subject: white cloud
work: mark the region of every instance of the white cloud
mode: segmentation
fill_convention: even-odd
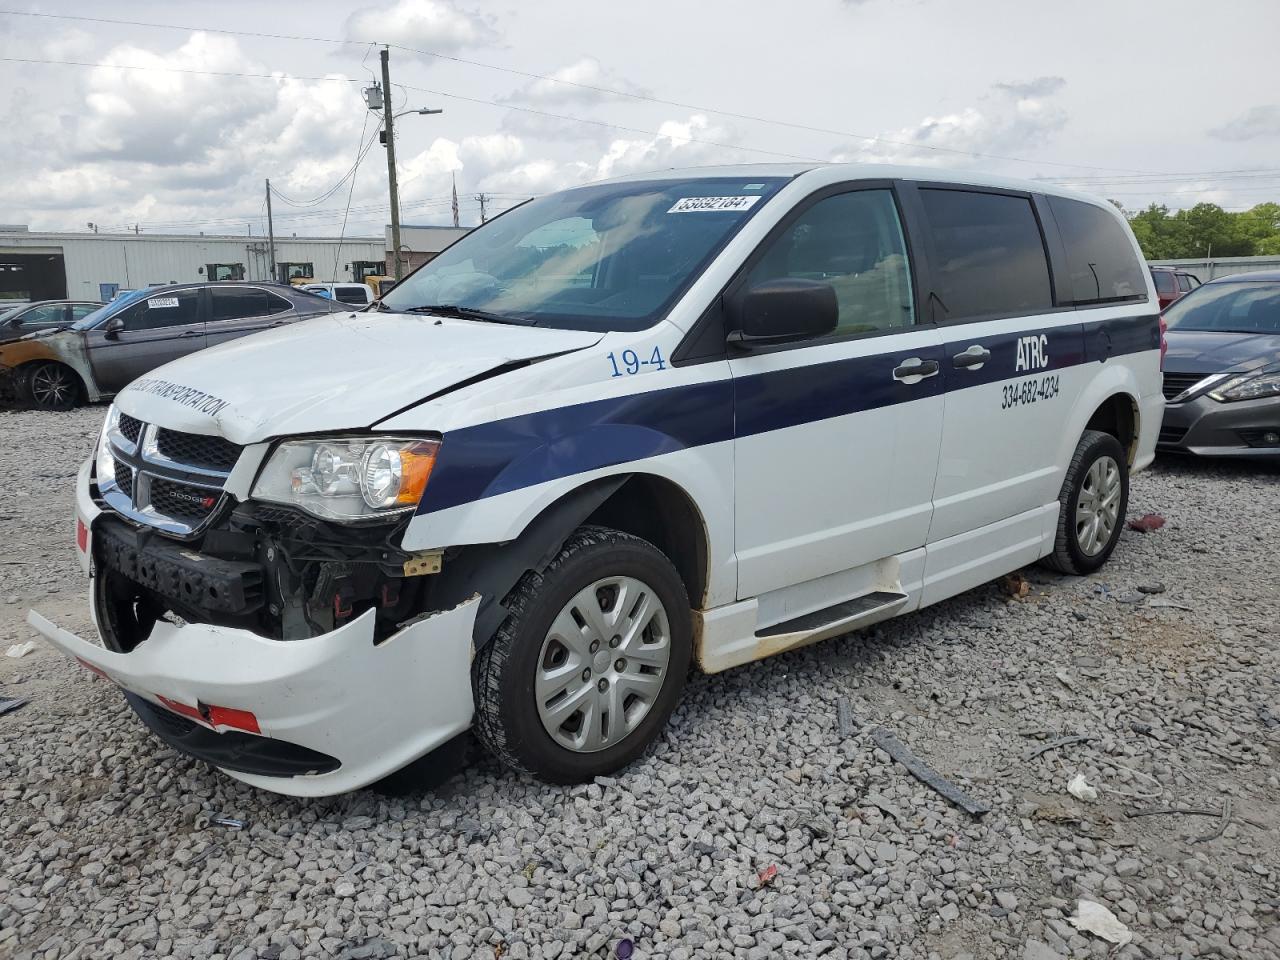
[[[1056,77],[1043,77],[1023,83],[1002,83],[994,85],[999,95],[986,100],[982,108],[971,106],[945,114],[925,117],[916,125],[883,132],[879,139],[846,146],[834,152],[832,159],[839,161],[906,163],[958,167],[987,163],[992,155],[1010,156],[1047,142],[1067,123],[1067,113],[1050,99],[1066,82]]]
[[[541,78],[533,80],[507,97],[506,101],[543,105],[590,104],[619,99],[612,91],[646,97],[647,92],[603,67],[599,60],[588,55]]]
[[[356,42],[373,42],[394,43],[431,52],[453,53],[466,48],[490,42],[496,38],[496,32],[485,18],[478,14],[465,11],[444,0],[396,0],[390,4],[358,10],[347,18],[345,29],[346,39]]]
[[[1224,124],[1209,131],[1210,136],[1229,141],[1246,141],[1264,138],[1280,137],[1280,105],[1271,104],[1254,107]]]

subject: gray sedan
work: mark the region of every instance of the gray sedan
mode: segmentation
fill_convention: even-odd
[[[1164,371],[1164,390],[1167,404],[1158,443],[1160,450],[1218,457],[1257,458],[1280,461],[1280,271],[1227,276],[1208,283],[1172,304],[1166,311],[1168,351]]]

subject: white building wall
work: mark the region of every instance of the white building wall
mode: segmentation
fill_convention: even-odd
[[[157,283],[199,281],[206,278],[202,268],[211,263],[243,263],[247,280],[270,280],[266,239],[258,237],[211,237],[146,234],[135,235],[67,234],[14,232],[0,234],[0,252],[63,253],[68,298],[98,299],[100,283],[117,283],[121,289],[131,289]],[[352,261],[384,262],[386,253],[381,238],[352,238],[341,241],[328,238],[289,238],[276,241],[276,262],[313,262],[318,279],[329,280],[337,263],[336,281],[352,280]]]

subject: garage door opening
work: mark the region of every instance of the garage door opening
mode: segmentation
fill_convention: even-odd
[[[37,254],[0,252],[0,303],[60,299],[66,299],[67,293],[64,258],[61,253],[41,253]]]

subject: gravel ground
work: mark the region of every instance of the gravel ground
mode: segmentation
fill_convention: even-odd
[[[508,774],[481,756],[443,787],[398,799],[367,792],[323,801],[297,801],[252,790],[151,740],[111,687],[43,647],[19,660],[0,657],[0,695],[32,698],[0,723],[0,957],[603,957],[629,937],[638,957],[1052,958],[1057,957],[1280,957],[1280,587],[1274,550],[1280,541],[1280,474],[1273,469],[1172,462],[1135,478],[1130,516],[1159,511],[1170,522],[1152,534],[1126,531],[1114,559],[1098,576],[1075,580],[1028,568],[1026,597],[994,583],[908,618],[715,677],[694,677],[663,741],[620,777],[577,788],[554,788]],[[103,410],[66,414],[0,413],[0,578],[0,639],[4,647],[32,636],[21,620],[30,606],[89,630],[68,512],[75,464],[89,449]],[[993,810],[977,821],[947,803],[871,743],[877,723]],[[1081,898],[1105,904],[1134,937],[1119,949],[1069,923]],[[1135,809],[1175,806],[1230,814],[1127,817]],[[1078,773],[1100,792],[1094,803],[1075,799],[1065,786]],[[838,698],[850,703],[853,732],[840,737]],[[1071,734],[1093,738],[1030,755]],[[243,830],[210,822],[220,814],[246,820]]]

